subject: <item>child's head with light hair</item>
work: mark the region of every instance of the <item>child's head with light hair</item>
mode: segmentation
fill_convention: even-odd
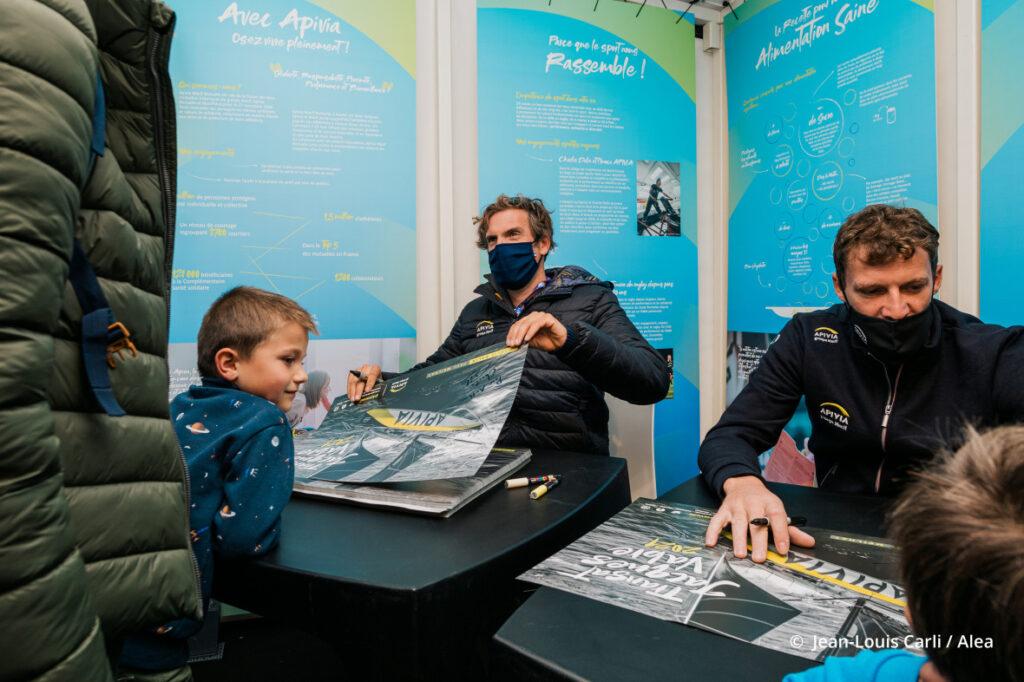
[[[954,453],[944,452],[909,484],[891,513],[891,535],[900,548],[900,569],[908,599],[908,610],[914,631],[928,643],[941,642],[941,646],[926,646],[929,658],[944,677],[954,682],[981,680],[1024,682],[1024,426],[1004,426],[980,434],[971,428],[963,445]]]

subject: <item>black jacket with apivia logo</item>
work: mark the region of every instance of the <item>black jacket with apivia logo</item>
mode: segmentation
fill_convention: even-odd
[[[521,315],[548,311],[568,329],[570,337],[564,348],[551,354],[530,347],[514,404],[497,444],[608,454],[608,409],[603,396],[604,391],[635,404],[649,404],[661,400],[667,393],[670,378],[666,361],[647,343],[626,316],[609,284],[574,265],[546,271],[550,282],[527,301]],[[481,295],[466,305],[441,348],[413,369],[420,369],[504,341],[511,325],[518,319],[506,293],[488,277],[474,292]]]
[[[699,465],[707,483],[721,495],[723,482],[730,477],[761,474],[756,457],[774,444],[804,394],[813,430],[808,447],[814,453],[818,486],[835,491],[896,493],[908,469],[927,461],[938,448],[955,446],[966,424],[982,427],[1024,421],[1024,326],[1004,327],[986,324],[939,301],[934,301],[933,325],[927,346],[900,365],[888,366],[873,355],[854,330],[845,305],[837,304],[824,311],[795,315],[768,350],[747,385],[707,435],[699,451]]]

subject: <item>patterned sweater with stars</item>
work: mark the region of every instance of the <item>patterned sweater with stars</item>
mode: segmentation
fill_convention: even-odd
[[[231,383],[217,379],[203,378],[202,384],[176,396],[169,407],[176,434],[187,464],[190,482],[190,521],[192,548],[199,569],[204,608],[212,592],[213,555],[237,558],[262,555],[275,546],[279,538],[281,513],[291,494],[294,479],[292,434],[284,413],[274,403],[240,390]],[[151,632],[139,633],[126,639],[120,664],[147,670],[168,670],[185,664],[187,656],[186,638],[196,633],[203,624],[199,621],[179,620],[164,625]]]
[[[177,396],[171,403],[171,417],[189,470],[191,499],[190,521],[193,551],[199,567],[204,601],[209,598],[212,584],[213,554],[229,557],[245,557],[263,554],[274,547],[279,538],[281,513],[291,494],[294,478],[292,434],[285,415],[276,405],[263,398],[245,392],[222,380],[204,378],[202,383]]]

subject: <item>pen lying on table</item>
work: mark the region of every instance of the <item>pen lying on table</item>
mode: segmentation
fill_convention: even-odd
[[[560,479],[556,478],[552,478],[551,480],[541,484],[530,493],[530,499],[538,499],[546,494],[546,493],[559,484]]]
[[[547,475],[535,477],[525,477],[521,478],[507,479],[504,484],[505,488],[513,488],[524,487],[528,485],[543,483],[553,480],[559,476],[553,474],[551,475]]]

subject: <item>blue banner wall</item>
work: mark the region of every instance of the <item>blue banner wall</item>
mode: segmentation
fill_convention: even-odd
[[[987,322],[1005,325],[1024,324],[1024,316],[1018,291],[1020,266],[1024,259],[1024,233],[1020,200],[1021,180],[1024,175],[1024,86],[1019,75],[1019,65],[1024,63],[1024,0],[986,0],[982,5],[982,74],[981,139],[979,291],[981,318]]]
[[[659,494],[697,473],[696,450],[699,443],[695,121],[694,90],[694,30],[692,24],[663,9],[633,5],[582,0],[500,2],[478,1],[478,59],[480,202],[485,205],[501,192],[541,197],[554,212],[556,251],[548,258],[551,265],[576,264],[613,283],[621,304],[641,333],[673,363],[673,396],[655,407],[655,475]],[[649,188],[659,180],[666,201],[651,200]]]
[[[204,312],[221,293],[237,285],[251,285],[292,297],[313,314],[320,328],[320,365],[334,362],[343,374],[347,362],[377,361],[396,369],[399,349],[411,356],[415,326],[415,5],[413,0],[392,0],[373,4],[347,0],[298,1],[288,5],[270,0],[222,1],[182,0],[174,4],[178,16],[170,67],[178,121],[178,202],[171,305],[172,393],[194,380],[194,341]],[[350,346],[351,359],[341,359],[345,346],[323,346],[342,339],[391,340]],[[342,379],[328,396],[344,392]]]
[[[728,93],[730,202],[728,277],[727,403],[738,394],[781,328],[796,313],[825,307],[838,302],[832,282],[832,243],[845,217],[871,203],[887,203],[918,208],[933,224],[937,222],[934,15],[931,3],[923,0],[819,0],[750,0],[724,20]],[[813,482],[813,455],[806,446],[811,424],[802,402],[774,448],[760,457],[768,479],[807,485]]]
[[[861,0],[857,1],[753,0],[742,5],[739,21],[727,15],[725,40],[730,136],[730,188],[728,329],[746,332],[777,332],[794,313],[838,302],[833,290],[831,246],[838,228],[849,214],[875,202],[916,207],[936,223],[936,165],[934,16],[929,3],[910,0]]]

